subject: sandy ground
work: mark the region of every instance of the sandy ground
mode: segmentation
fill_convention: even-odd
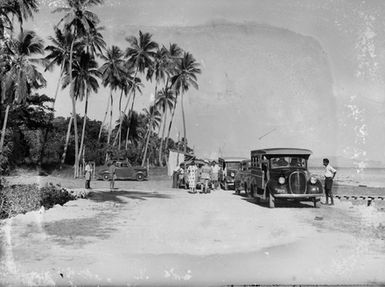
[[[174,285],[271,284],[356,284],[385,283],[385,213],[380,203],[367,207],[365,201],[336,201],[335,207],[323,206],[318,209],[312,208],[310,203],[294,204],[280,204],[276,209],[269,209],[265,204],[257,204],[230,191],[217,190],[209,194],[189,194],[184,190],[170,189],[171,181],[160,177],[146,182],[120,181],[116,184],[117,189],[112,193],[107,190],[108,182],[92,182],[93,192],[89,199],[81,199],[44,211],[35,211],[0,222],[0,285],[80,285],[84,284],[119,285]],[[83,186],[84,181],[61,178],[22,176],[23,182],[53,182],[74,188]],[[6,179],[11,183],[16,183],[20,178],[15,177]]]

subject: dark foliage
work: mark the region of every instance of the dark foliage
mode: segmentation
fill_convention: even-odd
[[[63,188],[51,184],[41,188],[36,184],[22,185],[0,186],[0,219],[2,219],[14,216],[18,214],[23,214],[30,211],[36,210],[43,206],[46,208],[50,208],[57,204],[62,205],[71,200],[76,198]]]

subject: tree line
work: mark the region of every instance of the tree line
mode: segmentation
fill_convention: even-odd
[[[121,48],[115,45],[108,46],[103,37],[104,30],[98,15],[91,11],[93,7],[104,4],[104,0],[66,0],[66,6],[57,8],[52,12],[58,14],[58,20],[46,45],[36,32],[24,30],[23,25],[25,20],[33,17],[39,10],[38,0],[3,0],[0,4],[0,70],[1,116],[0,165],[3,172],[15,165],[25,162],[38,166],[45,163],[51,165],[74,164],[74,176],[78,176],[81,162],[88,159],[102,165],[111,158],[126,158],[144,166],[147,160],[154,165],[164,165],[167,159],[167,154],[170,149],[177,149],[185,153],[191,151],[187,143],[185,119],[183,100],[186,93],[191,87],[198,89],[197,75],[201,73],[200,66],[191,53],[185,51],[174,42],[166,46],[153,41],[151,34],[140,31],[137,36],[126,37],[127,47]],[[88,119],[89,98],[98,94],[101,85],[109,89],[103,122]],[[54,117],[55,105],[59,89],[68,88],[72,106],[72,113],[70,118]],[[135,101],[145,84],[155,81],[154,98],[150,106],[139,112],[135,110]],[[169,137],[178,101],[182,104],[183,136],[175,141]],[[59,77],[53,98],[38,92],[47,85],[44,75],[55,68],[59,68]],[[79,116],[77,109],[77,102],[84,102],[83,117]],[[118,105],[119,115],[113,115],[114,105]]]

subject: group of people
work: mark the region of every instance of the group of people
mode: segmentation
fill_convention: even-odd
[[[207,162],[203,165],[199,167],[194,160],[189,165],[186,170],[187,175],[184,174],[185,172],[182,167],[178,167],[176,171],[177,171],[179,177],[178,180],[178,185],[179,187],[179,182],[185,180],[185,175],[187,176],[187,180],[189,188],[189,193],[198,193],[197,186],[199,189],[199,193],[210,193],[210,191],[214,189],[218,189],[219,185],[219,174],[220,168],[216,161],[212,161],[211,163]]]
[[[90,183],[91,183],[92,176],[94,171],[91,162],[86,162],[84,170],[85,186],[86,189],[91,189]],[[108,168],[110,176],[110,191],[113,191],[115,187],[114,188],[115,183],[116,173],[116,169],[115,162],[117,161],[112,161],[108,163]]]

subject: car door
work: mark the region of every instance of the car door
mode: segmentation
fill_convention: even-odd
[[[124,168],[122,163],[118,162],[114,165],[116,165],[116,169],[115,174],[116,172],[116,177],[117,179],[121,179],[125,178],[124,172]]]
[[[125,165],[125,170],[126,178],[131,179],[135,179],[136,177],[136,173],[132,165],[128,162],[126,162]]]

